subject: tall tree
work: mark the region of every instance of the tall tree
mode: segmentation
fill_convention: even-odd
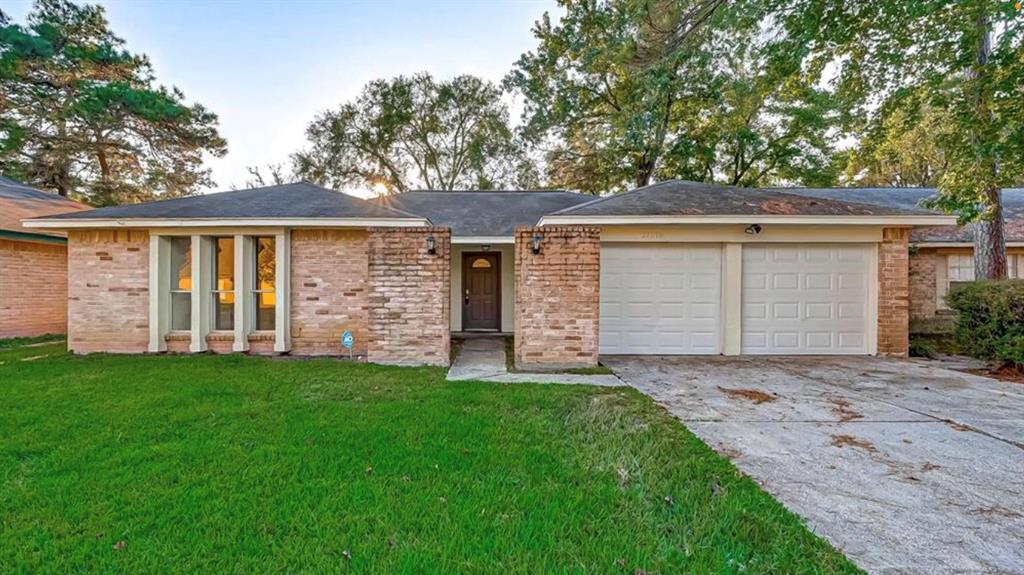
[[[293,155],[295,170],[299,176],[332,187],[385,187],[389,194],[419,188],[448,190],[463,188],[491,189],[503,186],[523,187],[536,185],[536,173],[528,156],[510,128],[508,110],[496,86],[477,77],[465,75],[439,82],[426,72],[411,77],[401,76],[388,80],[376,80],[367,85],[356,99],[318,116],[307,128],[309,147]]]
[[[924,96],[924,104],[947,115],[949,127],[935,136],[948,164],[939,182],[940,196],[935,205],[960,215],[963,221],[975,221],[975,265],[978,278],[1003,278],[1007,274],[1000,188],[1020,180],[1024,166],[1024,108],[1021,104],[1024,84],[1023,20],[1019,9],[1010,2],[995,0],[923,0],[912,2],[897,0],[865,0],[857,2],[836,2],[832,0],[771,0],[767,2],[745,2],[743,8],[777,20],[790,46],[799,45],[808,53],[809,69],[824,70],[831,64],[837,71],[835,83],[839,100],[850,103],[850,118],[871,118],[885,108],[879,104],[898,92],[914,91]]]
[[[829,160],[831,101],[809,83],[802,82],[799,57],[764,50],[763,29],[756,20],[740,18],[720,0],[560,0],[566,14],[556,25],[547,14],[533,28],[539,47],[521,57],[504,84],[525,96],[524,133],[546,151],[548,175],[554,185],[598,193],[645,185],[656,179],[675,177],[742,185],[761,185],[786,181],[822,183],[836,177]]]
[[[153,68],[146,57],[128,52],[124,41],[112,32],[101,6],[75,4],[67,0],[37,0],[24,25],[15,24],[0,12],[0,171],[17,176],[28,183],[100,206],[191,194],[199,187],[211,185],[209,169],[203,169],[203,154],[219,156],[226,152],[226,144],[217,131],[217,117],[198,104],[187,105],[180,90],[155,85]]]

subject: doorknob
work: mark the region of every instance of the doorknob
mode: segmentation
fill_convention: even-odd
[[[465,292],[464,300],[466,304],[468,304],[470,300],[470,294],[468,289],[466,289]]]

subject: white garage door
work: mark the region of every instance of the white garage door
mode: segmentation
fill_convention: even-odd
[[[603,246],[601,252],[600,297],[600,354],[716,354],[720,352],[719,335],[721,264],[721,246],[716,244],[625,244]]]
[[[746,245],[743,251],[742,304],[742,353],[747,354],[868,354],[868,323],[870,246],[860,245],[794,244],[790,245]]]

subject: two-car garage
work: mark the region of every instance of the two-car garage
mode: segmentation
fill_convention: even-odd
[[[733,247],[741,249],[741,264],[730,266],[725,261],[726,243],[606,243],[601,250],[600,297],[600,354],[714,355],[726,352],[728,329],[738,329],[739,354],[874,354],[873,337],[876,244],[858,243],[747,243]],[[734,327],[725,320],[730,313],[740,319]]]

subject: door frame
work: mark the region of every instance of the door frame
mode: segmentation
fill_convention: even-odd
[[[467,316],[467,311],[464,296],[467,284],[467,276],[470,270],[469,259],[482,256],[493,257],[495,262],[496,286],[496,318],[497,325],[493,332],[502,333],[502,296],[501,251],[468,251],[462,253],[462,266],[461,283],[459,293],[459,298],[461,309],[461,330],[465,332],[469,331],[490,332],[490,329],[474,328],[470,330],[466,328]]]

